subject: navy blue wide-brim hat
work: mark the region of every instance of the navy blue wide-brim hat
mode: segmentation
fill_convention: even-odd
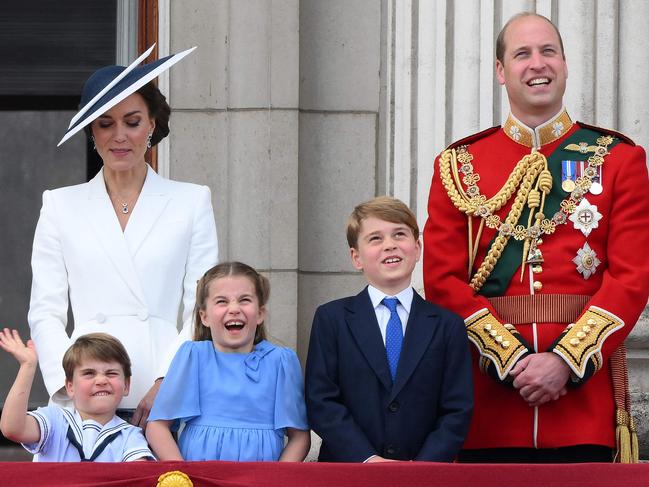
[[[148,64],[138,66],[153,50],[155,43],[145,52],[127,67],[114,65],[101,68],[91,75],[84,85],[82,93],[79,112],[72,118],[67,131],[57,146],[59,146],[94,120],[135,92],[150,81],[192,52],[196,47],[160,59]]]

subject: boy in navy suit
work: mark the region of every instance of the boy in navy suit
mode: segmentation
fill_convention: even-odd
[[[461,447],[468,429],[473,404],[470,354],[464,324],[460,316],[423,300],[410,285],[412,272],[422,253],[416,217],[403,202],[389,197],[379,197],[356,206],[348,221],[347,236],[354,267],[362,271],[369,284],[360,294],[330,302],[319,307],[314,316],[305,374],[307,410],[310,426],[323,439],[318,461],[337,462],[375,462],[395,460],[452,461]]]

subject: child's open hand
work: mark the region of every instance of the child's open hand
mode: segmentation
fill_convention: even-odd
[[[11,330],[5,327],[0,333],[0,348],[12,354],[21,365],[36,365],[38,361],[36,350],[32,340],[28,340],[26,346],[23,342],[17,330]]]

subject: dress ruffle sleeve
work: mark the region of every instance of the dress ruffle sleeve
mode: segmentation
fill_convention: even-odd
[[[275,401],[274,424],[276,430],[287,428],[292,428],[302,430],[308,430],[304,393],[304,387],[301,368],[296,353],[289,349],[279,348],[281,353],[279,362]]]
[[[180,421],[186,421],[201,415],[201,408],[199,392],[200,382],[200,342],[186,342],[181,345],[173,359],[156,397],[148,421],[163,420],[179,420],[174,423],[174,430],[178,427]]]

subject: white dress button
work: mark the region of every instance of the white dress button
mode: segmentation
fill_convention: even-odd
[[[140,320],[143,321],[147,320],[149,316],[148,311],[145,309],[143,309],[139,311],[137,315]]]
[[[95,317],[95,319],[98,323],[102,324],[106,322],[106,316],[102,313],[97,313]]]

